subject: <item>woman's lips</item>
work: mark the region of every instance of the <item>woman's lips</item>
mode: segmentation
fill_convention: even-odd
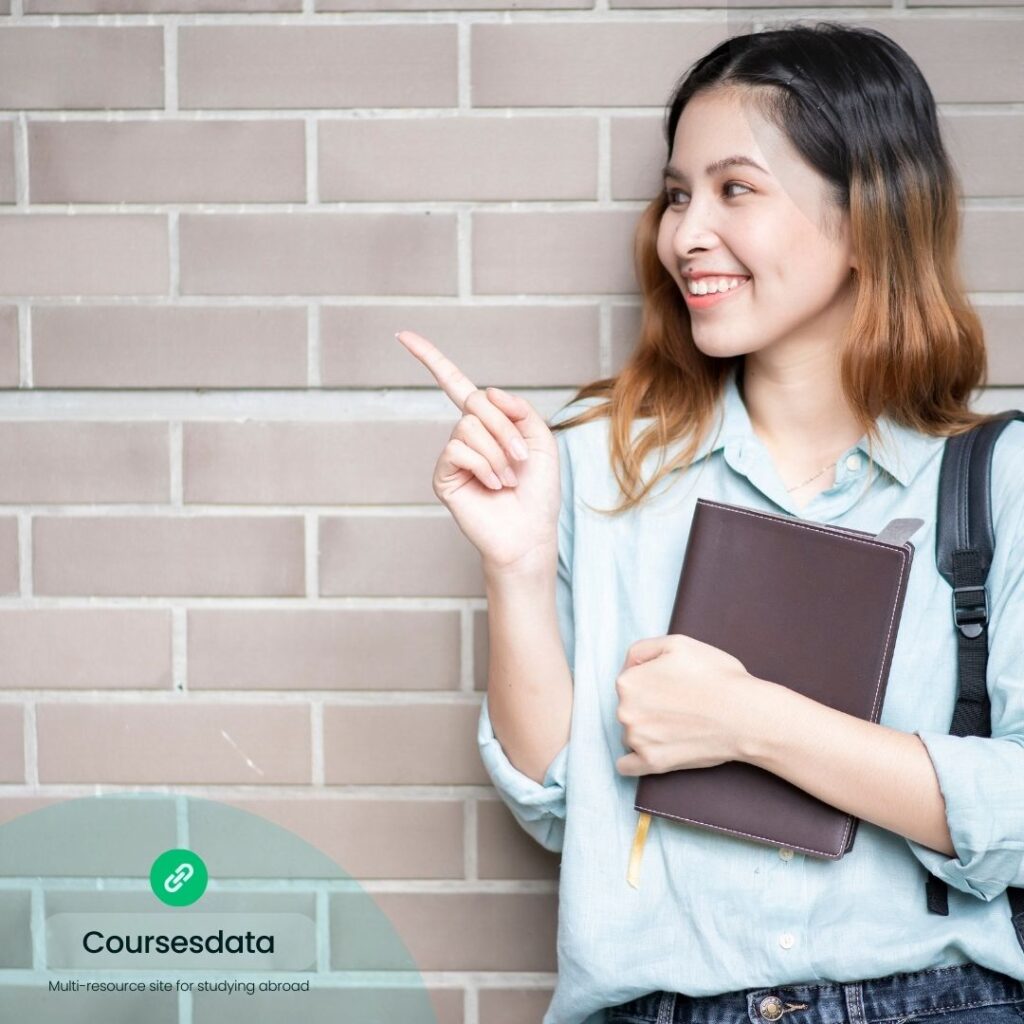
[[[750,278],[746,278],[743,282],[736,287],[724,292],[717,292],[713,294],[701,295],[692,295],[684,283],[683,291],[685,301],[690,308],[700,310],[713,306],[728,299],[741,291],[749,282]]]

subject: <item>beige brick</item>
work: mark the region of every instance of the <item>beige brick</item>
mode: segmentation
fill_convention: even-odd
[[[459,988],[426,988],[397,981],[392,984],[382,983],[364,987],[347,984],[341,987],[312,988],[286,1005],[301,1008],[302,1024],[338,1024],[344,1022],[394,1021],[403,1024],[463,1024],[464,992]],[[280,1024],[283,1003],[289,996],[276,993],[261,993],[257,991],[253,996],[223,993],[194,993],[191,1018],[193,1024]]]
[[[0,217],[0,294],[23,296],[40,295],[135,295],[167,293],[169,284],[168,228],[165,217],[145,214],[72,214],[33,214]],[[54,253],[60,253],[61,259],[54,259]]]
[[[0,594],[17,594],[20,588],[19,577],[18,528],[17,519],[13,516],[0,517]]]
[[[13,891],[0,891],[0,968],[7,969],[32,968],[31,899],[30,891],[11,890]]]
[[[640,334],[642,312],[639,303],[617,304],[612,307],[612,373],[619,373],[630,355],[634,350]]]
[[[561,855],[547,850],[538,843],[521,827],[501,800],[476,800],[477,816],[477,843],[478,877],[482,879],[558,879]]]
[[[480,1024],[534,1024],[542,1019],[553,998],[553,990],[545,988],[515,989],[500,989],[480,988],[478,998]]]
[[[0,648],[4,653],[0,663],[0,688],[27,689],[169,689],[172,685],[171,615],[169,610],[76,608],[40,609],[15,608],[0,610]]]
[[[12,305],[0,305],[0,387],[9,388],[17,388],[19,383],[19,341],[18,314],[17,307]]]
[[[170,463],[168,430],[164,424],[71,422],[0,422],[0,503],[27,503],[164,502],[170,497]]]
[[[0,845],[0,877],[38,876],[44,877],[148,878],[150,866],[159,854],[177,845],[176,805],[174,796],[156,797],[117,793],[98,797],[46,799],[32,798],[10,798],[0,801],[0,821],[4,822],[3,841]]]
[[[330,902],[332,967],[366,970],[405,967],[404,963],[397,962],[402,952],[383,932],[392,927],[419,971],[453,970],[555,971],[557,897],[553,894],[517,893],[446,893],[425,894],[403,893],[375,893],[373,899],[384,917],[379,921],[359,921],[367,927],[354,930],[351,924],[352,914],[366,897],[360,894],[333,894]]]
[[[138,516],[55,517],[37,516],[33,521],[34,588],[37,594],[131,595],[140,596],[301,596],[304,592],[304,526],[300,516],[243,517],[239,516]]]
[[[0,203],[14,203],[16,199],[15,165],[14,146],[14,121],[7,120],[0,122]]]
[[[885,18],[859,19],[857,24],[879,29],[903,47],[919,66],[938,103],[969,102],[983,103],[1016,102],[1024,91],[1024,64],[1019,57],[1024,43],[1024,20],[994,17],[982,18]]]
[[[53,797],[49,798],[19,796],[21,797],[6,797],[0,798],[0,825],[6,825],[21,817],[31,814],[37,810],[62,802],[62,798]],[[2,852],[4,848],[0,847],[0,874],[12,874],[4,869],[4,864]]]
[[[278,876],[283,866],[266,857],[267,845],[284,847],[283,843],[267,837],[276,828],[285,829],[293,843],[307,843],[339,866],[335,877],[362,880],[392,878],[419,879],[462,878],[464,874],[463,841],[463,803],[457,800],[311,799],[297,797],[286,800],[230,800],[230,809],[239,813],[226,818],[224,804],[201,801],[190,804],[189,835],[196,849],[200,849],[211,875],[220,878]],[[302,865],[318,861],[289,852],[286,878],[306,877]]]
[[[471,91],[473,107],[540,106],[662,106],[681,70],[729,36],[749,30],[753,19],[735,16],[729,19],[631,23],[622,20],[557,22],[545,21],[513,24],[481,23],[471,25]]]
[[[305,504],[435,504],[437,500],[431,484],[432,468],[451,435],[452,425],[445,422],[408,422],[383,420],[378,422],[290,423],[269,422],[186,424],[183,432],[184,500],[190,503]]]
[[[324,386],[367,387],[437,386],[429,372],[393,335],[407,328],[434,341],[479,387],[496,386],[505,388],[573,386],[600,376],[598,306],[591,304],[556,306],[458,306],[325,306],[321,312],[321,379]]]
[[[144,704],[106,702],[102,704],[80,703],[68,704],[40,703],[36,709],[39,778],[41,783],[196,784],[249,784],[307,783],[311,782],[310,712],[305,704],[200,704],[181,701]]]
[[[1021,239],[1024,235],[1024,212],[1018,210],[972,209],[963,214],[964,229],[959,263],[963,269],[968,289],[974,291],[1024,291],[1024,261],[1022,257]]]
[[[32,313],[33,382],[36,387],[164,388],[169,387],[305,387],[307,380],[306,310],[299,308],[243,307],[223,308],[172,306],[89,306],[39,306]]]
[[[189,838],[194,848],[201,851],[211,877],[226,879],[286,879],[292,882],[302,879],[347,879],[344,871],[321,851],[290,830],[265,817],[219,800],[194,799],[189,802],[188,815]]]
[[[663,134],[661,115],[610,118],[611,195],[614,200],[652,200],[665,185],[660,177],[661,168],[666,161],[667,149]]]
[[[457,117],[352,119],[321,121],[319,132],[319,193],[322,200],[462,200],[597,199],[597,122],[596,118],[512,117]]]
[[[25,13],[65,13],[86,14],[125,13],[129,14],[148,13],[202,13],[235,12],[245,14],[253,14],[263,12],[300,12],[302,7],[301,0],[22,0]]]
[[[485,692],[488,684],[489,662],[489,628],[487,612],[486,608],[472,611],[472,648],[474,689],[479,692]]]
[[[187,616],[189,689],[255,690],[272,689],[378,690],[452,690],[459,686],[460,619],[458,610],[395,609],[257,610],[192,609]]]
[[[102,202],[256,202],[303,201],[305,197],[305,129],[302,121],[206,121],[28,122],[30,202],[37,203]]]
[[[456,220],[454,215],[421,213],[323,214],[286,213],[282,214],[183,214],[179,217],[182,294],[364,295],[411,294],[455,295],[457,288]]]
[[[178,31],[179,63],[179,104],[182,109],[192,108],[421,107],[454,106],[457,102],[457,25],[406,24],[402,25],[272,25],[181,26]]]
[[[481,762],[476,744],[476,723],[479,717],[479,703],[468,704],[403,704],[376,706],[325,706],[323,714],[325,766],[325,779],[328,784],[454,784],[487,785],[489,780]]]
[[[609,8],[613,10],[629,9],[638,10],[653,8],[658,9],[669,7],[675,9],[730,10],[730,18],[734,20],[742,15],[742,12],[732,13],[732,9],[741,6],[733,0],[609,0]],[[742,8],[808,7],[823,8],[842,8],[849,7],[849,0],[743,0]],[[890,0],[858,0],[857,7],[890,7]],[[738,35],[753,30],[748,20],[741,26],[737,26],[735,33],[729,33]]]
[[[635,293],[638,287],[633,268],[633,239],[640,215],[638,211],[516,212],[475,212],[472,219],[473,239],[473,290],[479,294],[519,294]]]
[[[988,354],[988,386],[1020,386],[1024,381],[1024,344],[1021,339],[1024,320],[1024,306],[1018,305],[992,305],[976,307],[983,320]]]
[[[483,596],[484,584],[479,553],[461,531],[449,513],[437,516],[324,516],[320,522],[320,593],[324,596]]]
[[[316,10],[321,11],[392,11],[480,10],[505,12],[510,9],[522,10],[591,9],[594,0],[515,0],[514,5],[507,0],[316,0]]]
[[[163,28],[158,26],[8,26],[0,27],[0,109],[52,109],[157,108],[163,106]]]
[[[9,783],[16,783],[25,781],[24,720],[24,707],[19,704],[2,703],[0,707],[0,782]]]
[[[1014,169],[1024,167],[1024,115],[1011,113],[970,113],[954,112],[945,114],[942,118],[943,137],[962,181],[963,193],[971,197],[993,197],[1015,196],[1020,193],[1020,176]]]

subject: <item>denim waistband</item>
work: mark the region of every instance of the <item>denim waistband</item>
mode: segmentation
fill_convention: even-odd
[[[1008,1004],[1024,1004],[1024,983],[973,962],[941,968],[899,973],[883,977],[849,982],[799,983],[739,990],[712,996],[694,997],[668,992],[650,992],[614,1009],[620,1014],[651,1024],[737,1024],[741,1021],[762,1024],[779,1021],[783,1024],[897,1024],[920,1015]]]

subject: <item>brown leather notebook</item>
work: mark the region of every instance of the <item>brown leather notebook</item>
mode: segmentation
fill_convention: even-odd
[[[817,701],[874,723],[879,719],[914,551],[908,538],[923,522],[919,519],[897,519],[875,534],[698,498],[667,634],[683,633],[735,655],[753,675],[784,685]],[[636,888],[640,855],[652,815],[837,860],[852,848],[859,819],[821,801],[782,778],[747,762],[731,761],[715,766],[644,775],[638,779],[634,807],[640,814],[627,880]]]

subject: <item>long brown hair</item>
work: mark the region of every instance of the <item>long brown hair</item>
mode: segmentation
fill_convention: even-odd
[[[841,385],[871,447],[880,439],[875,421],[880,414],[931,436],[951,436],[993,417],[969,410],[970,393],[988,377],[982,323],[968,300],[958,267],[960,183],[943,145],[933,96],[917,65],[901,47],[878,31],[821,21],[814,26],[791,25],[729,39],[694,64],[677,84],[667,105],[663,127],[669,155],[682,109],[698,92],[722,88],[742,89],[767,119],[785,133],[803,158],[825,178],[834,207],[849,212],[853,247],[858,259],[855,308],[840,347]],[[608,416],[611,464],[624,499],[610,514],[631,510],[673,469],[689,466],[709,427],[729,375],[744,356],[709,358],[694,345],[686,302],[656,253],[657,237],[667,198],[663,190],[643,211],[634,237],[634,260],[643,302],[640,332],[632,354],[617,375],[582,386],[568,404],[593,396],[604,400],[551,426],[553,432]],[[642,487],[642,465],[649,453],[688,436],[690,441]],[[632,423],[646,416],[654,420],[634,438]]]

